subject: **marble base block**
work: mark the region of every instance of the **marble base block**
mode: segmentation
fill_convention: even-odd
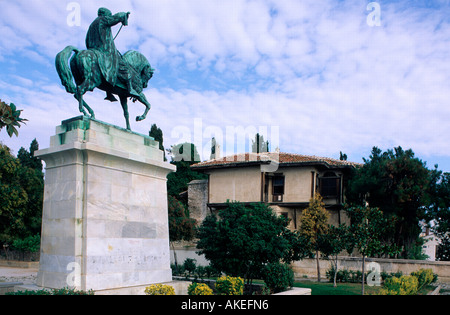
[[[125,129],[80,116],[64,121],[56,129],[56,135],[51,137],[50,147],[36,152],[36,156],[44,160],[46,165],[40,265],[37,282],[38,286],[48,288],[74,287],[80,290],[106,290],[139,286],[171,281],[166,178],[167,174],[175,170],[174,166],[163,161],[163,153],[159,148],[159,144],[150,137],[131,132]]]

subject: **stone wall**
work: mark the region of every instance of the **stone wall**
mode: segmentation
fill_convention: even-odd
[[[198,223],[201,224],[207,215],[208,189],[208,180],[193,180],[188,185],[188,201],[190,218],[196,219]]]
[[[443,282],[450,283],[450,262],[442,262],[415,260],[392,259],[372,258],[366,258],[366,263],[375,262],[380,264],[381,272],[393,273],[401,271],[405,276],[422,268],[425,269],[431,268],[438,277],[439,282]],[[296,279],[309,278],[317,278],[316,259],[304,259],[291,264]],[[197,255],[195,246],[179,246],[175,246],[178,260],[178,263],[182,264],[186,258],[196,259],[198,265],[206,266],[210,263],[202,256]],[[340,270],[345,269],[356,271],[361,269],[362,259],[357,257],[339,257],[338,267]],[[326,272],[330,267],[331,262],[327,260],[320,260],[321,279],[326,279]],[[171,249],[171,261],[173,264],[173,252]]]
[[[420,269],[432,269],[433,273],[437,274],[440,282],[450,282],[450,262],[441,262],[417,260],[391,259],[374,258],[366,258],[366,263],[375,262],[380,264],[381,272],[393,273],[401,271],[405,276]],[[309,278],[317,278],[317,268],[315,259],[305,259],[292,263],[292,266],[296,278],[304,278],[305,276]],[[358,257],[339,257],[338,266],[339,270],[346,269],[356,271],[361,269],[362,263],[362,259]],[[327,260],[319,260],[320,266],[321,276],[322,280],[326,278],[325,273],[329,268],[330,270],[331,262]]]

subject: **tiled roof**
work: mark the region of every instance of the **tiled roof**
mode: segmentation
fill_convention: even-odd
[[[315,164],[321,164],[330,167],[356,167],[362,164],[323,157],[312,156],[289,153],[275,153],[251,153],[239,154],[202,162],[192,165],[193,168],[215,168],[235,166],[243,166],[253,164],[259,164],[270,163],[270,161],[274,161],[286,166],[293,165],[306,164],[310,165]]]

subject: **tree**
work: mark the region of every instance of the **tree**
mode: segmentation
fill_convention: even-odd
[[[424,210],[430,199],[429,192],[429,186],[431,178],[431,173],[426,167],[426,163],[415,157],[412,150],[405,151],[400,147],[383,152],[375,146],[369,159],[364,159],[364,166],[356,170],[349,184],[347,195],[349,202],[358,205],[364,205],[367,201],[371,207],[379,207],[387,217],[396,217],[396,228],[394,234],[396,244],[403,249],[403,256],[408,259],[408,253],[419,235],[419,221],[424,215]]]
[[[16,126],[20,128],[20,124],[28,120],[20,117],[22,110],[17,110],[15,104],[12,103],[8,105],[0,100],[0,131],[4,127],[6,127],[7,132],[10,137],[14,134],[18,137],[18,132]]]
[[[385,242],[385,237],[393,231],[395,220],[385,218],[382,211],[378,208],[364,207],[353,207],[346,209],[346,211],[350,219],[349,234],[351,237],[350,241],[352,246],[356,248],[362,256],[362,295],[364,295],[365,273],[365,258],[371,256],[381,254],[390,251],[395,250],[396,247],[389,242]]]
[[[28,151],[23,148],[20,149],[17,157],[22,166],[22,175],[21,175],[23,186],[28,196],[28,202],[27,206],[29,215],[26,219],[26,225],[28,228],[30,234],[35,235],[41,232],[42,211],[43,205],[44,179],[42,160],[34,156],[34,153],[39,150],[39,144],[35,138],[31,143]]]
[[[177,165],[177,172],[171,173],[167,176],[168,180],[167,186],[168,188],[168,194],[177,197],[181,193],[187,190],[189,181],[200,179],[205,179],[208,177],[206,175],[192,170],[190,166],[195,163],[200,161],[200,157],[194,144],[188,143],[184,143],[173,146],[171,150],[172,158],[171,164]]]
[[[436,168],[433,172],[433,178],[431,188],[432,199],[430,207],[428,209],[426,217],[427,220],[433,222],[432,228],[433,232],[440,240],[440,241],[436,255],[437,260],[444,261],[450,261],[450,173],[443,173],[439,171]]]
[[[21,159],[13,157],[8,147],[0,144],[0,241],[9,243],[16,239],[22,239],[40,233],[42,210],[44,181],[43,183],[42,164],[39,165],[37,160],[31,160],[31,158],[25,149],[21,148]],[[30,148],[36,148],[38,142],[34,141]],[[34,169],[30,166],[34,165]]]
[[[341,151],[340,152],[340,158],[338,158],[342,161],[347,161],[347,154],[346,154]]]
[[[336,278],[338,270],[338,255],[349,247],[349,235],[348,226],[342,224],[337,227],[332,225],[329,226],[326,233],[319,235],[318,242],[323,256],[327,257],[331,256],[334,272],[334,287],[336,287]]]
[[[210,160],[216,159],[220,157],[220,146],[217,142],[217,141],[214,136],[211,141],[211,149]]]
[[[309,206],[302,213],[300,230],[300,234],[307,238],[316,254],[316,259],[318,279],[319,283],[321,281],[320,266],[319,262],[320,254],[320,244],[318,240],[321,235],[326,233],[328,229],[328,221],[329,215],[325,208],[322,197],[317,193],[314,198],[310,198]]]
[[[268,264],[281,261],[288,263],[295,259],[300,259],[301,252],[294,252],[298,249],[297,239],[294,233],[287,228],[288,222],[284,217],[276,215],[270,207],[263,203],[248,205],[241,203],[228,201],[226,207],[218,212],[219,218],[214,214],[208,215],[200,227],[198,233],[199,240],[197,244],[198,254],[203,255],[211,262],[212,267],[231,276],[239,276],[245,278],[248,284],[253,278],[260,278],[264,267]]]
[[[255,140],[253,141],[252,139],[252,152],[255,153],[269,152],[269,143],[268,141],[264,141],[264,137],[258,133],[255,136]]]
[[[17,157],[23,166],[42,172],[42,160],[37,157],[34,156],[35,152],[39,150],[39,145],[36,139],[35,139],[31,142],[30,146],[29,151],[28,151],[22,147],[19,150]]]
[[[167,161],[167,159],[165,155],[165,152],[163,142],[163,133],[161,129],[157,127],[157,125],[153,123],[149,132],[149,136],[154,138],[155,140],[159,142],[159,149],[163,151],[164,153],[164,161]]]

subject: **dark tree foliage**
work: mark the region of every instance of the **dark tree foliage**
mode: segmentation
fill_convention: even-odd
[[[149,136],[154,138],[155,140],[159,142],[159,149],[163,151],[164,153],[164,161],[167,161],[167,159],[165,155],[163,140],[163,133],[161,129],[156,126],[158,125],[154,124],[153,124],[149,133]]]
[[[15,158],[10,152],[9,148],[0,144],[0,242],[5,242],[9,243],[16,239],[22,239],[40,233],[43,201],[43,193],[44,185],[41,161],[33,156],[34,155],[22,147],[19,152],[19,158]],[[38,148],[37,141],[33,140],[29,150],[34,153]]]
[[[403,249],[403,256],[407,259],[409,249],[413,248],[420,232],[419,221],[424,218],[425,208],[430,202],[430,192],[431,172],[426,167],[426,163],[415,157],[412,150],[404,150],[400,147],[384,152],[374,146],[370,159],[364,159],[364,165],[355,171],[349,184],[347,197],[350,203],[361,205],[367,201],[371,207],[380,208],[387,217],[395,217],[396,221],[395,238],[395,243]]]
[[[264,140],[264,136],[257,133],[255,136],[255,140],[252,140],[252,152],[255,153],[260,153],[269,152],[269,142]]]
[[[168,198],[169,224],[169,237],[171,242],[184,240],[189,241],[193,239],[195,235],[195,230],[196,220],[188,217],[186,209],[184,205],[174,197],[169,195]]]
[[[176,172],[171,173],[167,176],[168,180],[167,186],[168,188],[168,194],[173,196],[178,197],[180,193],[186,191],[188,187],[188,183],[194,180],[202,179],[206,179],[208,177],[206,175],[195,171],[191,169],[191,165],[200,162],[200,157],[194,144],[188,143],[184,143],[173,146],[171,150],[172,155],[172,159],[171,164],[175,165],[177,168]]]
[[[261,277],[261,272],[266,264],[282,261],[287,263],[304,257],[302,250],[307,242],[301,240],[287,228],[288,221],[281,216],[276,215],[268,205],[261,203],[247,205],[237,202],[227,202],[227,207],[219,211],[219,217],[212,214],[206,217],[199,229],[198,234],[199,240],[197,244],[198,254],[204,254],[214,268],[229,275],[243,277],[248,282],[252,279]]]
[[[432,230],[440,241],[436,254],[436,259],[442,261],[450,261],[450,173],[442,173],[436,169],[433,173],[434,179],[431,186],[432,196],[432,201],[427,213],[427,220],[432,222]]]
[[[6,131],[11,138],[13,134],[18,136],[18,131],[16,127],[20,128],[22,126],[19,124],[23,124],[28,120],[20,117],[22,110],[17,110],[16,106],[12,103],[9,105],[0,100],[0,131],[4,127],[6,127]]]

